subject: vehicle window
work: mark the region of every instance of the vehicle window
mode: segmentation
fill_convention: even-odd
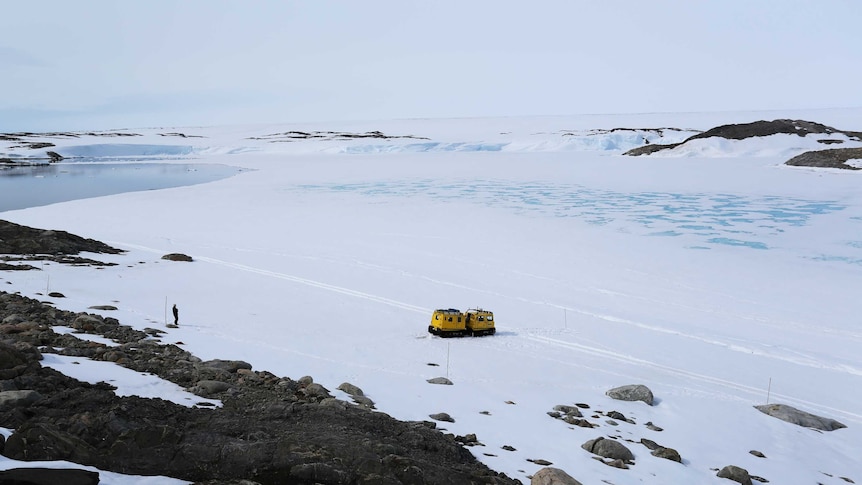
[[[488,316],[487,319],[488,321],[492,321],[493,320],[493,316]]]

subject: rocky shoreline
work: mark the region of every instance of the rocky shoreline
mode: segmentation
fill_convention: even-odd
[[[360,389],[347,383],[339,387],[355,397],[353,403],[338,399],[309,376],[293,379],[254,369],[248,362],[217,360],[203,361],[175,344],[162,343],[163,329],[136,330],[110,317],[58,309],[51,303],[0,291],[0,426],[15,430],[2,445],[2,455],[15,460],[63,460],[123,474],[168,476],[201,484],[412,484],[508,484],[521,483],[484,466],[463,445],[470,440],[441,431],[433,421],[402,422],[376,410]],[[110,384],[81,382],[40,364],[46,353],[110,362],[171,381],[204,398],[221,400],[222,407],[203,400],[187,407],[167,400],[117,396]],[[60,231],[43,231],[0,221],[0,253],[10,254],[13,245],[24,254],[14,262],[72,256],[83,250],[112,253],[119,250]],[[63,480],[68,484],[98,483],[98,475],[74,469]],[[20,483],[57,483],[57,470],[42,470],[42,478]],[[76,333],[102,336],[117,343],[110,345],[76,337]],[[54,332],[56,326],[71,327],[72,333]],[[0,472],[0,480],[13,479],[9,472]]]
[[[160,343],[160,330],[139,331],[98,315],[58,310],[48,303],[3,292],[0,299],[0,426],[15,430],[3,447],[3,455],[16,460],[64,460],[126,474],[170,476],[195,482],[216,483],[244,479],[259,483],[383,484],[412,483],[519,483],[485,467],[452,435],[438,431],[434,422],[400,422],[363,404],[354,404],[333,398],[329,391],[306,376],[297,380],[254,370],[247,362],[218,360],[202,361],[176,345]],[[155,374],[205,397],[221,399],[223,407],[212,407],[204,401],[191,408],[163,400],[116,396],[108,383],[87,384],[40,365],[43,354],[50,353],[113,362],[137,371]],[[69,326],[78,332],[104,336],[119,343],[115,347],[52,331],[55,325]]]

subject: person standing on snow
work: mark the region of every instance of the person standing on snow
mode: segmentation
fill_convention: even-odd
[[[178,325],[178,309],[175,303],[172,308],[172,310],[174,318],[174,325]]]

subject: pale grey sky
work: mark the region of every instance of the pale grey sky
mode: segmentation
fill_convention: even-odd
[[[387,0],[344,1],[114,0],[30,0],[4,3],[0,23],[0,131],[80,129],[435,117],[498,116],[851,107],[862,106],[862,3],[858,0],[724,0],[720,1],[656,0],[433,1]]]

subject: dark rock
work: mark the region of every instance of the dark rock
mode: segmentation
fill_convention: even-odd
[[[180,253],[171,253],[162,256],[161,259],[165,260],[185,262],[193,262],[193,257]]]
[[[436,377],[427,380],[428,383],[434,384],[449,385],[453,385],[452,380],[451,382],[448,378],[442,377]]]
[[[682,462],[681,456],[676,450],[671,448],[662,447],[652,451],[651,454],[653,456],[666,459],[680,463]]]
[[[455,420],[447,413],[438,413],[434,414],[428,416],[436,421],[453,422],[454,424]]]
[[[107,311],[114,311],[119,309],[115,306],[111,305],[97,305],[88,307],[89,309],[93,309]]]
[[[36,254],[59,255],[74,255],[84,252],[114,254],[119,254],[124,251],[109,246],[93,239],[86,239],[63,231],[45,230],[26,227],[0,219],[0,254],[16,254],[23,255]]]
[[[201,380],[190,390],[196,394],[207,397],[229,390],[231,387],[231,383],[213,380]]]
[[[762,452],[755,450],[751,450],[749,453],[755,456],[762,458],[766,458],[766,457]]]
[[[796,156],[785,162],[786,165],[793,166],[817,167],[826,168],[835,168],[851,170],[862,170],[862,167],[853,166],[846,163],[850,160],[862,159],[862,148],[845,148],[841,149],[833,149],[809,151]]]
[[[59,484],[68,485],[96,485],[100,482],[98,473],[85,470],[75,469],[26,468],[13,468],[4,471],[0,471],[0,483],[12,485],[55,485]]]
[[[678,143],[666,144],[648,144],[638,147],[634,148],[623,153],[623,155],[633,156],[637,156],[648,155],[664,150],[671,149],[676,147],[682,145],[682,142]]]
[[[579,417],[583,417],[578,407],[565,405],[555,405],[554,410],[565,414],[570,416]]]
[[[364,395],[364,392],[358,387],[350,383],[344,382],[336,388],[348,394],[356,404],[374,410],[375,404],[371,399]]]
[[[759,405],[754,407],[763,413],[800,426],[826,431],[830,431],[847,427],[845,425],[833,419],[818,416],[805,412],[784,404],[769,404],[767,405]]]
[[[790,134],[802,137],[812,134],[822,134],[845,133],[852,137],[858,137],[859,133],[845,132],[819,123],[802,120],[779,119],[770,121],[763,120],[747,123],[722,125],[690,137],[685,141],[714,137],[738,140],[754,137],[763,137],[778,134]]]
[[[648,439],[642,438],[639,442],[649,449],[653,451],[662,448],[662,446],[661,446],[654,441]]]
[[[358,387],[354,385],[347,382],[344,382],[336,388],[342,391],[353,397],[358,396],[364,396],[364,392]]]
[[[231,373],[234,373],[241,369],[250,370],[252,369],[252,365],[244,361],[215,359],[213,360],[205,361],[200,363],[199,366],[209,368],[221,370]]]
[[[659,427],[655,425],[650,421],[648,421],[645,425],[648,429],[659,432],[663,431],[663,428]]]
[[[726,478],[744,485],[752,485],[752,480],[747,470],[733,465],[728,465],[721,469],[716,475],[721,478]]]
[[[611,411],[606,414],[609,418],[617,420],[624,421],[628,422],[629,420],[621,413],[617,411]]]
[[[65,295],[59,292],[51,292],[47,294],[49,295],[47,296],[54,298],[65,298]]]
[[[614,460],[618,459],[627,462],[634,460],[634,456],[630,450],[623,444],[615,440],[601,437],[585,442],[581,447],[591,453]]]

